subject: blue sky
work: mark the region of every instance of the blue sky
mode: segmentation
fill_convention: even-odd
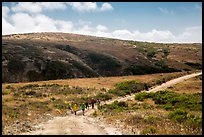
[[[10,3],[2,2],[2,29],[3,34],[42,32],[58,32],[73,33],[99,36],[123,39],[140,41],[159,42],[171,43],[174,42],[178,43],[193,42],[202,43],[202,2],[107,2],[109,3],[103,2],[62,2],[58,3],[48,2],[38,3],[32,2]]]

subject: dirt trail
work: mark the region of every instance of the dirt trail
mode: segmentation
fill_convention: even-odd
[[[122,135],[122,133],[120,129],[116,128],[112,125],[106,124],[108,123],[103,122],[103,120],[98,118],[94,118],[90,117],[90,113],[91,114],[96,110],[92,109],[89,109],[85,111],[85,115],[83,116],[81,111],[77,111],[77,115],[71,114],[66,115],[68,116],[62,117],[56,117],[53,119],[49,121],[42,123],[38,126],[40,129],[35,131],[24,133],[22,134],[31,135],[81,135]],[[169,81],[161,85],[151,89],[148,91],[142,91],[145,92],[155,92],[159,90],[161,90],[178,83],[190,78],[203,74],[200,71],[199,73],[195,73],[180,77]],[[115,100],[120,101],[122,101],[134,99],[134,95],[130,95],[123,98],[118,98],[104,102],[101,102],[101,104],[109,104],[115,101]]]

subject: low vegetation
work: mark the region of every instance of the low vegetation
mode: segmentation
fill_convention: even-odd
[[[105,88],[97,88],[73,86],[68,85],[61,82],[55,83],[38,82],[26,84],[8,84],[2,88],[2,128],[13,123],[17,120],[21,120],[21,121],[29,119],[34,121],[40,115],[50,114],[54,116],[64,116],[75,102],[78,106],[86,101],[90,101],[92,97],[96,100],[106,101],[120,96],[124,96],[132,94],[135,94],[135,100],[129,101],[124,101],[120,102],[116,101],[111,104],[101,105],[97,107],[100,109],[93,113],[94,118],[102,115],[107,117],[107,119],[112,119],[118,117],[117,120],[121,120],[124,124],[132,127],[131,134],[137,134],[136,128],[140,130],[139,134],[202,134],[202,93],[182,94],[168,90],[159,91],[155,93],[140,92],[147,90],[153,86],[160,84],[159,80],[165,82],[173,78],[180,76],[182,74],[172,75],[166,75],[160,74],[160,76],[155,76],[147,82],[142,82],[138,80],[125,80],[114,85],[114,87],[108,90]],[[202,80],[202,77],[197,77],[196,80]]]

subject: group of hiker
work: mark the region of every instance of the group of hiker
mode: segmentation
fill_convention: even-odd
[[[83,113],[84,116],[84,113],[85,109],[89,109],[89,101],[87,100],[86,102],[81,104],[81,109]],[[71,109],[71,111],[73,111],[76,116],[76,113],[78,109],[78,105],[75,103]],[[91,100],[91,105],[92,109],[94,109],[94,105],[96,102],[93,97]],[[100,104],[100,99],[97,99],[97,102],[99,106]]]

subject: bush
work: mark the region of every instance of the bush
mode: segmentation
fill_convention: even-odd
[[[141,93],[136,93],[135,96],[135,100],[143,101],[144,99],[149,98],[153,96],[153,93],[139,92]]]
[[[12,58],[8,63],[8,71],[12,73],[12,74],[21,73],[19,72],[24,72],[24,71],[26,64],[20,60]]]
[[[71,74],[71,66],[65,63],[58,61],[51,61],[47,62],[47,63],[44,70],[43,70],[42,74],[44,74],[45,81],[46,80],[61,79],[68,78],[72,78],[73,76]]]
[[[164,78],[162,79],[160,79],[156,80],[156,84],[161,84],[166,82]]]
[[[163,109],[170,110],[173,108],[172,104],[167,104],[163,107],[165,108]]]
[[[127,81],[115,84],[116,88],[116,89],[121,90],[129,90],[132,92],[130,93],[135,93],[144,89],[145,88],[144,83],[141,83],[137,81],[133,80],[129,80]],[[126,91],[126,93],[128,92],[130,91]]]
[[[107,100],[112,99],[112,96],[110,94],[98,93],[100,94],[96,94],[98,95],[95,97],[101,100]]]
[[[202,117],[200,117],[193,115],[189,115],[188,118],[187,122],[187,126],[191,127],[195,132],[195,130],[202,131]]]
[[[157,131],[155,127],[150,127],[142,131],[142,134],[155,134]]]
[[[121,66],[118,60],[117,59],[112,57],[108,55],[97,53],[92,52],[92,53],[89,54],[88,57],[93,64],[99,66],[97,67],[103,70],[108,71],[118,70]]]
[[[23,86],[19,89],[25,89],[38,87],[40,86],[37,84],[28,84]]]
[[[110,104],[102,105],[100,106],[100,110],[109,111],[115,110],[116,111],[121,111],[129,109],[128,108],[128,104],[126,102],[122,102],[114,101],[114,102]]]
[[[165,56],[168,56],[170,52],[171,51],[167,48],[163,49],[163,52]]]
[[[91,114],[95,117],[98,115],[96,111],[95,111]]]
[[[156,92],[153,98],[153,99],[155,102],[155,104],[168,104],[166,103],[170,102],[171,99],[177,96],[177,94],[175,92],[163,90],[161,91]]]
[[[154,49],[152,49],[147,52],[147,57],[151,57],[150,58],[154,57],[155,53],[156,55],[156,50]]]
[[[35,95],[36,93],[37,92],[30,90],[32,91],[27,91],[26,90],[25,95]]]
[[[180,123],[181,123],[187,120],[187,114],[188,114],[186,110],[179,108],[169,113],[169,118],[174,120]]]
[[[9,94],[7,91],[3,90],[2,91],[2,95],[6,95]]]
[[[6,86],[6,89],[11,89],[12,87],[13,86],[10,85]]]

